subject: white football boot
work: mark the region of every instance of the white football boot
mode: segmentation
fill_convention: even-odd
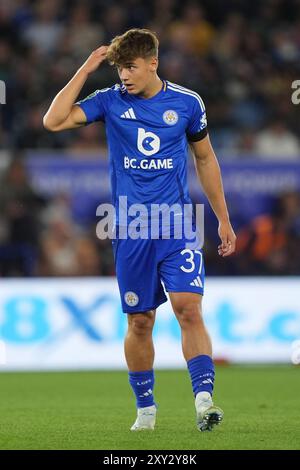
[[[211,431],[215,425],[220,424],[223,418],[223,411],[218,407],[214,406],[211,396],[208,392],[200,392],[196,395],[195,404],[196,411],[197,417],[197,427],[199,431]]]
[[[137,418],[135,422],[131,428],[129,430],[133,431],[154,430],[156,418],[156,407],[157,406],[153,405],[151,406],[137,409]]]

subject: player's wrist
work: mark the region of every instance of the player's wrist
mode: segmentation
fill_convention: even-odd
[[[227,216],[218,217],[219,226],[220,225],[230,225],[230,222],[228,214]]]
[[[89,75],[92,72],[84,65],[83,65],[78,69],[77,74],[79,75],[86,79],[87,79]]]

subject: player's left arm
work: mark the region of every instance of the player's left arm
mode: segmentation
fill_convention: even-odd
[[[235,250],[236,240],[236,236],[230,222],[227,206],[224,193],[220,168],[208,135],[201,140],[190,143],[197,174],[203,189],[214,212],[219,222],[218,233],[222,243],[218,247],[218,252],[220,256],[230,256]]]

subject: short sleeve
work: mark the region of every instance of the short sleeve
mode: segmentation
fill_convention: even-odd
[[[107,107],[107,98],[108,92],[111,88],[104,88],[106,89],[97,90],[82,100],[75,103],[77,105],[83,110],[86,116],[87,120],[87,124],[97,121],[104,121]]]
[[[207,123],[206,112],[204,104],[202,100],[199,95],[195,93],[195,95],[193,98],[193,105],[191,108],[191,113],[189,123],[186,132],[188,141],[192,142],[199,141],[206,137],[207,133],[208,133],[207,128]]]

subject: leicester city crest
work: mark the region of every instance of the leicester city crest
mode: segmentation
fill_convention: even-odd
[[[178,115],[176,111],[172,110],[168,110],[164,112],[163,117],[164,122],[169,125],[173,125],[177,123],[178,121]]]
[[[139,301],[139,297],[138,296],[135,292],[131,291],[129,291],[125,293],[124,297],[125,301],[128,306],[133,307],[137,305]]]

